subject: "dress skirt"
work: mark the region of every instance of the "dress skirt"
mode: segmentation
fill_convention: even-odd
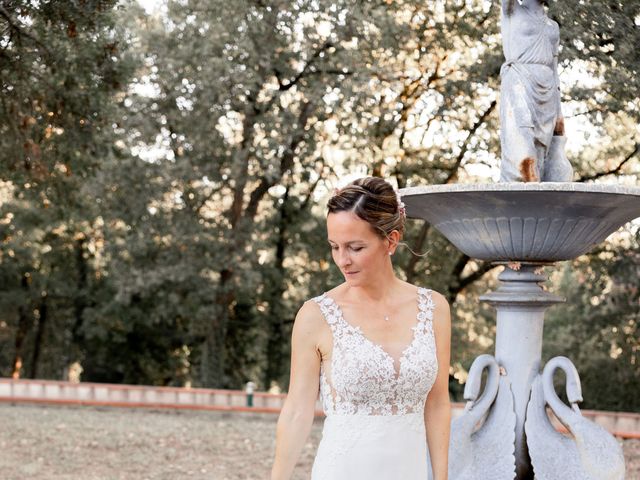
[[[325,418],[322,435],[312,470],[311,480],[427,480],[431,479],[423,412],[399,415],[358,415],[330,414]]]

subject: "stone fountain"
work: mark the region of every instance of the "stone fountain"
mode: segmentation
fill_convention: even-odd
[[[624,460],[620,446],[613,436],[581,415],[577,403],[582,401],[579,374],[567,357],[554,357],[542,369],[541,356],[544,313],[548,307],[565,300],[543,289],[545,278],[542,268],[586,253],[626,223],[640,216],[640,188],[570,182],[572,171],[564,154],[564,134],[558,94],[547,95],[551,87],[557,89],[556,57],[558,37],[557,24],[548,19],[540,0],[504,0],[503,4],[502,27],[506,61],[502,70],[501,105],[502,183],[479,185],[440,185],[402,189],[401,194],[409,217],[423,219],[430,223],[460,250],[471,258],[504,264],[498,290],[480,297],[497,310],[495,355],[483,354],[472,363],[464,393],[467,402],[464,413],[452,422],[449,475],[450,480],[525,480],[624,480]],[[558,368],[566,374],[566,391],[570,406],[562,402],[554,389],[553,376]],[[547,411],[552,412],[567,431],[562,434],[553,426]],[[481,393],[481,376],[486,369],[487,379]],[[519,38],[514,29],[524,32]],[[548,80],[556,85],[543,85]]]

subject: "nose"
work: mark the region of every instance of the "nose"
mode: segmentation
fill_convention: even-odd
[[[351,264],[350,256],[348,250],[346,249],[339,249],[336,253],[336,263],[337,263],[339,267],[343,268]]]

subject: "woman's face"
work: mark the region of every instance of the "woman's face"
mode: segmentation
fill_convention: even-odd
[[[380,272],[389,260],[390,242],[376,234],[371,226],[352,212],[340,211],[342,212],[330,213],[327,218],[328,241],[331,247],[333,260],[340,269],[348,283],[353,286],[369,283],[376,277],[376,272]]]

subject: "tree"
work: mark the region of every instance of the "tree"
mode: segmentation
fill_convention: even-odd
[[[636,393],[640,387],[640,347],[638,331],[639,323],[640,236],[637,232],[618,244],[605,244],[589,255],[567,263],[559,274],[560,293],[567,298],[567,302],[551,310],[545,326],[544,358],[559,355],[569,356],[579,368],[585,407],[612,410],[640,411],[640,405]]]
[[[631,182],[637,182],[638,170],[640,103],[636,94],[639,84],[640,58],[635,47],[640,40],[640,5],[639,1],[585,3],[578,0],[573,0],[566,2],[551,2],[551,13],[561,26],[561,77],[572,79],[563,81],[567,87],[562,99],[569,108],[571,117],[578,120],[575,125],[585,122],[583,148],[575,152],[572,162],[576,168],[580,181],[590,181],[602,178],[611,181],[617,176],[629,176]]]
[[[184,200],[184,221],[201,222],[190,235],[208,234],[220,239],[207,262],[216,279],[215,307],[203,330],[205,338],[201,360],[203,385],[229,385],[229,378],[239,365],[225,368],[225,356],[238,358],[244,343],[228,336],[229,325],[238,320],[236,308],[243,296],[253,296],[269,324],[265,348],[265,383],[282,378],[287,351],[282,346],[288,337],[294,303],[287,298],[304,299],[305,288],[287,283],[287,258],[306,258],[306,266],[327,264],[327,254],[310,258],[316,247],[291,243],[300,227],[319,233],[323,225],[307,221],[319,188],[326,191],[325,180],[335,181],[339,164],[321,151],[332,144],[346,155],[347,168],[356,158],[371,157],[370,173],[383,172],[379,153],[389,148],[389,138],[401,131],[402,147],[418,158],[397,168],[397,175],[406,177],[419,170],[420,161],[430,161],[448,146],[419,153],[407,124],[427,112],[418,105],[430,96],[442,103],[429,113],[441,128],[447,120],[471,138],[494,108],[496,101],[465,97],[468,74],[447,59],[452,30],[465,36],[461,41],[482,43],[487,32],[469,27],[479,21],[471,14],[482,13],[481,23],[488,21],[490,9],[474,6],[465,15],[446,14],[437,22],[428,17],[428,8],[408,2],[383,3],[323,2],[294,2],[235,2],[170,4],[166,16],[150,21],[144,36],[148,53],[146,77],[158,92],[146,100],[132,97],[137,121],[143,114],[157,123],[130,126],[151,144],[159,135],[167,147],[167,178],[179,179],[166,187]],[[463,144],[447,164],[444,158],[432,172],[453,179],[470,144]],[[472,122],[466,117],[478,102],[487,112]],[[495,55],[483,48],[492,72],[497,73]],[[478,58],[467,54],[464,61],[473,66]],[[478,79],[483,68],[476,68],[471,76]],[[257,250],[263,261],[251,258]],[[479,96],[480,85],[470,89]],[[396,79],[398,70],[409,73]],[[415,38],[426,38],[422,47]],[[461,273],[466,262],[456,267]],[[266,230],[254,228],[265,224]]]
[[[42,160],[29,160],[29,182],[19,168],[3,170],[5,186],[3,253],[0,268],[7,328],[0,327],[2,366],[15,363],[14,353],[20,351],[34,374],[48,375],[74,358],[81,359],[88,380],[239,388],[248,380],[287,387],[290,327],[301,302],[341,281],[326,247],[324,203],[329,192],[354,174],[384,175],[400,187],[430,183],[475,182],[497,177],[499,153],[497,103],[501,56],[498,2],[472,1],[239,0],[235,1],[168,1],[148,16],[133,2],[122,12],[111,4],[87,2],[70,11],[48,4],[13,6],[6,27],[14,37],[2,59],[13,58],[1,71],[23,90],[7,96],[5,118],[24,107],[20,98],[43,91],[42,101],[74,106],[73,113],[53,114],[50,137],[39,116],[3,131],[4,152],[36,152],[28,141],[39,131]],[[563,88],[571,138],[578,147],[569,152],[581,180],[609,179],[610,172],[623,172],[626,182],[637,182],[637,98],[618,88],[617,79],[632,77],[638,62],[633,49],[637,31],[626,17],[637,14],[637,1],[585,7],[576,2],[551,2],[550,13],[562,23],[562,77],[569,79],[576,68],[596,73],[597,83],[580,80]],[[422,257],[400,250],[396,258],[400,277],[442,291],[455,305],[452,387],[457,395],[472,358],[492,346],[493,315],[476,300],[496,282],[493,266],[464,257],[428,224],[410,220],[404,241]],[[85,31],[94,31],[85,49],[76,48]],[[38,50],[38,40],[54,53],[55,63]],[[607,18],[607,36],[600,46],[600,20]],[[32,370],[44,354],[57,360]],[[591,138],[580,142],[579,119]],[[49,166],[44,179],[36,178],[40,163]],[[114,54],[97,61],[104,50]],[[19,44],[26,51],[13,57]],[[59,29],[44,29],[47,21]],[[567,325],[564,313],[557,324]]]
[[[85,180],[98,167],[101,160],[113,156],[115,138],[111,126],[117,106],[114,96],[127,84],[132,64],[126,53],[126,42],[121,31],[115,26],[116,2],[85,2],[69,5],[50,2],[6,1],[0,7],[0,25],[3,33],[0,48],[0,75],[2,79],[0,111],[0,169],[4,196],[0,214],[3,219],[1,233],[4,324],[14,338],[11,365],[3,367],[3,374],[21,375],[21,367],[27,366],[32,377],[41,372],[38,365],[47,335],[57,337],[65,356],[69,355],[82,325],[84,311],[90,301],[93,232],[95,216],[92,212],[92,192],[83,189]],[[35,342],[29,359],[26,355],[28,336]]]

